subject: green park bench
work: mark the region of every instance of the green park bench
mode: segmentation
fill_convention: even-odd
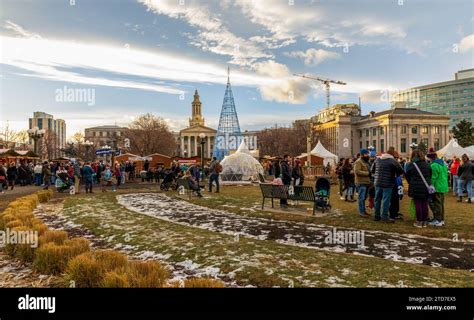
[[[290,186],[286,185],[274,185],[270,183],[260,183],[261,190],[263,199],[262,204],[262,210],[263,210],[266,198],[271,198],[272,202],[272,208],[274,208],[274,199],[284,199],[298,201],[304,201],[313,202],[313,215],[316,211],[316,204],[317,198],[314,191],[313,187],[309,186],[292,186],[294,192],[290,192]]]

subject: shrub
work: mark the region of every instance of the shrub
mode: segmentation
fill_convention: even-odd
[[[45,244],[48,243],[53,242],[58,245],[62,245],[63,244],[65,240],[67,240],[68,236],[67,232],[60,230],[46,230],[39,239],[40,246]]]
[[[14,216],[24,224],[22,225],[31,226],[32,223],[31,220],[34,219],[34,215],[31,211],[27,210],[19,210]]]
[[[122,271],[123,272],[114,271],[110,271],[106,273],[105,273],[104,277],[102,281],[101,286],[105,288],[126,288],[130,287],[128,280],[127,274]]]
[[[224,282],[218,279],[204,278],[194,278],[190,279],[185,279],[184,282],[184,287],[187,288],[224,288],[225,286]]]
[[[69,240],[65,240],[63,244],[57,244],[53,242],[50,242],[40,246],[36,252],[33,267],[39,272],[45,274],[58,274],[64,271],[69,261],[74,257],[89,250],[89,241],[83,238],[76,238]]]
[[[39,191],[36,193],[38,198],[38,200],[40,203],[44,203],[49,201],[52,196],[52,190],[42,190],[44,191]]]
[[[129,263],[129,266],[127,272],[128,280],[131,286],[131,287],[146,288],[156,288],[165,287],[168,279],[170,276],[170,272],[159,263],[155,261],[148,261],[138,262],[134,261]]]
[[[88,252],[77,256],[69,261],[67,267],[65,276],[65,280],[69,282],[72,281],[74,282],[74,286],[79,288],[86,287],[98,287],[100,286],[105,273],[99,262],[94,258],[93,252]]]
[[[23,226],[13,228],[13,231],[21,232],[22,231],[27,231],[27,238],[25,243],[18,243],[14,245],[14,249],[12,250],[15,256],[24,262],[32,262],[34,259],[36,247],[32,247],[35,241],[37,246],[38,242],[38,239],[31,239],[30,231],[35,231],[30,228],[25,226]]]
[[[126,268],[128,264],[128,260],[125,255],[116,251],[110,250],[98,250],[94,252],[94,258],[99,261],[102,268],[106,271],[112,271],[121,268]]]
[[[48,229],[47,225],[40,221],[37,222],[33,221],[32,222],[32,229],[35,231],[37,231],[39,236],[43,235]]]
[[[23,226],[23,222],[20,220],[17,219],[15,220],[10,221],[5,224],[5,228],[14,229],[12,228]]]

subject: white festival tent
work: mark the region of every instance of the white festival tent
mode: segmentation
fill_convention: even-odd
[[[317,144],[311,152],[311,155],[314,155],[323,158],[323,164],[326,166],[328,162],[329,163],[335,164],[338,160],[338,156],[337,156],[329,151],[324,147],[320,141],[319,140]]]
[[[253,157],[247,146],[243,140],[237,151],[234,153],[225,157],[221,162],[222,168],[221,178],[223,182],[240,183],[245,182],[260,181],[260,176],[263,177],[264,173],[264,169],[258,160]]]
[[[474,155],[474,145],[470,146],[463,148],[467,150],[472,154],[470,155]]]
[[[454,157],[452,156],[457,156],[459,159],[463,154],[467,154],[470,158],[474,156],[474,152],[473,152],[466,148],[461,147],[458,143],[456,139],[452,138],[448,143],[448,144],[441,149],[436,152],[439,157],[450,158]]]

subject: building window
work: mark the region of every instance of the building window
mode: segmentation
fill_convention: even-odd
[[[417,134],[418,133],[417,126],[413,126],[411,129],[412,134]]]
[[[380,142],[380,151],[383,152],[384,152],[384,146],[385,148],[384,143],[384,139],[381,139]]]
[[[428,134],[428,126],[423,126],[422,129],[422,134]]]
[[[434,129],[434,134],[440,134],[440,127],[439,126],[435,126]]]
[[[407,126],[402,126],[401,129],[401,134],[406,134],[407,132]]]
[[[370,147],[369,146],[369,141],[367,139],[366,144],[366,148]]]
[[[384,135],[384,127],[380,127],[380,135]]]
[[[406,153],[407,148],[406,143],[406,141],[407,143],[406,138],[401,138],[401,144],[400,149],[401,153]]]
[[[435,150],[439,150],[440,148],[440,140],[439,138],[435,138],[434,141],[434,148]]]
[[[374,128],[372,130],[372,135],[375,136],[376,136],[377,132],[377,130],[378,129]]]
[[[423,138],[422,141],[422,142],[427,148],[428,150],[429,146],[429,142],[427,138]]]
[[[41,118],[40,117],[37,121],[37,125],[39,129],[43,129],[43,119]]]
[[[94,137],[96,137],[96,132],[94,130],[92,133],[93,138]]]
[[[359,137],[362,137],[362,130],[359,130]]]
[[[417,138],[412,138],[412,143],[417,144],[418,143],[417,140],[418,142]]]
[[[358,148],[362,149],[363,145],[362,141],[360,141],[359,145],[361,146]]]
[[[377,142],[378,141],[374,140],[373,141],[372,147],[373,146],[376,151],[377,149],[377,145],[376,147],[377,143]]]
[[[369,135],[369,129],[364,130],[366,131],[366,137],[370,136]]]

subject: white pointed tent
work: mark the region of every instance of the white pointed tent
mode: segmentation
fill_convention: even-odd
[[[323,158],[323,164],[326,165],[330,162],[330,163],[334,164],[338,161],[338,157],[334,154],[329,151],[324,147],[320,141],[319,140],[317,144],[311,152],[311,155],[314,155]]]
[[[244,182],[259,181],[261,175],[263,178],[264,170],[262,166],[259,161],[254,158],[243,140],[237,151],[230,155],[225,157],[221,162],[223,169],[221,175],[222,181],[231,182]]]
[[[470,146],[463,148],[467,150],[471,153],[471,156],[474,156],[474,145]]]
[[[459,158],[464,154],[466,154],[470,157],[474,157],[474,153],[467,149],[462,147],[458,144],[457,139],[451,139],[446,146],[436,152],[439,157],[450,158],[454,157],[455,156]]]

